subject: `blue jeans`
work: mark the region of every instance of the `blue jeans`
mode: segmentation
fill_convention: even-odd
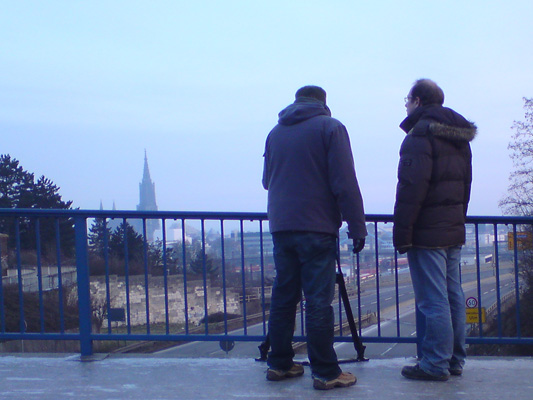
[[[334,296],[336,272],[335,265],[337,248],[336,236],[322,233],[286,231],[273,233],[274,253],[274,260],[277,273],[273,287],[269,321],[269,335],[271,347],[267,362],[270,368],[285,370],[292,368],[294,353],[292,347],[292,339],[294,334],[296,310],[303,290],[306,302],[306,323],[308,356],[313,375],[327,380],[337,378],[341,373],[334,347],[334,313],[331,305]]]
[[[421,347],[422,357],[420,361],[420,366],[424,371],[433,375],[448,375],[448,368],[462,368],[465,362],[466,355],[465,344],[465,331],[466,319],[465,300],[460,280],[460,268],[461,246],[454,246],[449,248],[439,249],[427,249],[414,247],[408,251],[408,259],[417,305],[419,309],[425,317],[425,335],[422,340]]]

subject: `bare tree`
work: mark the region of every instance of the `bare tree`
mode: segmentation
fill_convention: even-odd
[[[100,333],[104,320],[108,318],[108,314],[109,306],[107,299],[99,299],[95,297],[91,297],[91,304],[92,322],[95,329],[97,333]]]
[[[505,214],[525,216],[533,216],[533,98],[524,98],[525,121],[514,121],[512,128],[514,132],[508,147],[514,168],[509,177],[510,183],[507,196],[501,200],[499,204]],[[533,312],[533,250],[530,243],[522,243],[518,250],[518,266],[523,284],[520,296],[520,307],[518,311],[520,316],[520,330],[522,337],[531,337],[533,333],[533,320],[531,316]],[[503,328],[503,336],[513,337],[517,335],[517,304],[503,311],[498,322],[496,320],[488,322],[487,326],[483,328],[487,336],[496,335],[499,323]],[[520,344],[518,345],[475,345],[470,347],[469,354],[501,355],[532,355],[533,346]],[[532,232],[533,227],[529,224],[516,227],[522,232]]]
[[[510,173],[510,184],[507,197],[501,200],[499,204],[506,214],[514,215],[533,216],[533,98],[524,98],[525,121],[514,121],[512,128],[514,130],[514,134],[508,148],[511,152],[510,156],[513,161],[514,170]]]
[[[500,205],[507,214],[526,216],[533,216],[533,98],[524,98],[525,121],[514,121],[513,126],[514,134],[508,148],[511,152],[514,169],[510,175],[510,183],[508,196],[501,201]],[[531,243],[526,243],[518,255],[518,264],[521,276],[525,285],[521,297],[521,312],[526,314],[522,316],[522,334],[533,335],[533,324],[530,317],[533,306],[533,251]],[[524,231],[531,233],[533,228],[530,224],[520,228]]]

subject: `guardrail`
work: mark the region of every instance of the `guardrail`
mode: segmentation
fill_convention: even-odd
[[[79,350],[83,356],[92,355],[95,343],[107,341],[263,341],[266,335],[270,295],[267,291],[274,276],[271,241],[266,213],[163,212],[83,210],[0,209],[1,257],[3,274],[9,269],[12,277],[0,286],[0,340],[70,341],[79,343]],[[478,336],[468,338],[467,343],[533,343],[533,339],[521,334],[521,293],[523,286],[519,268],[530,251],[526,231],[531,231],[533,218],[509,217],[469,217],[467,240],[463,253],[462,277],[464,286],[470,288],[478,304]],[[402,319],[415,307],[405,258],[394,252],[391,241],[392,215],[367,215],[369,235],[365,249],[355,257],[351,252],[351,245],[342,229],[339,243],[341,262],[360,335],[365,315],[376,315],[376,334],[362,337],[363,342],[418,343],[421,334],[420,325],[415,338],[403,330]],[[512,322],[516,327],[516,336],[504,335],[502,303],[510,295],[516,305]],[[353,340],[344,326],[342,303],[336,305],[339,330],[334,340],[345,342]],[[24,285],[23,269],[33,270],[37,283],[32,293]],[[481,320],[482,308],[495,309],[495,330]],[[294,337],[295,341],[305,341],[304,323],[300,323]],[[47,268],[54,271],[56,282],[45,286]],[[71,282],[74,273],[65,271],[66,265],[75,265],[75,284]],[[302,304],[299,320],[303,321],[306,306]]]

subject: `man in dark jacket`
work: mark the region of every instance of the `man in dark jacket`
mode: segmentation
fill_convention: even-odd
[[[347,221],[349,233],[354,242],[354,252],[360,252],[364,246],[366,233],[363,204],[356,177],[349,138],[345,127],[337,120],[332,118],[326,103],[326,93],[321,87],[307,86],[297,90],[295,102],[279,112],[279,122],[268,135],[264,157],[263,187],[268,190],[268,215],[274,246],[274,258],[276,269],[276,277],[273,288],[269,321],[269,335],[271,350],[268,356],[267,380],[278,380],[302,375],[304,371],[302,366],[293,363],[294,353],[292,347],[296,310],[303,290],[306,301],[306,322],[308,353],[313,376],[313,386],[317,389],[328,389],[353,385],[356,381],[355,375],[341,372],[334,348],[334,315],[331,305],[334,295],[336,254],[338,232],[343,219]]]
[[[444,97],[442,89],[433,81],[426,79],[417,80],[406,98],[407,117],[399,126],[408,134],[401,145],[394,219],[393,239],[395,248],[401,253],[407,253],[417,306],[425,317],[425,335],[421,344],[422,357],[417,365],[403,367],[402,376],[412,379],[445,381],[451,375],[461,375],[466,356],[465,347],[465,302],[460,280],[460,257],[461,247],[465,242],[465,220],[470,194],[472,175],[470,142],[475,137],[477,130],[476,126],[451,109],[443,107]]]

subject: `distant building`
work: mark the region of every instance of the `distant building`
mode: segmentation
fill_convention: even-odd
[[[155,183],[151,181],[147,157],[145,150],[144,167],[142,180],[139,186],[139,192],[140,200],[137,206],[137,211],[157,211],[158,209],[156,201],[155,188]],[[146,237],[148,241],[154,241],[154,232],[160,228],[160,221],[157,219],[146,219]],[[143,234],[143,227],[142,220],[132,220],[129,221],[138,233]]]
[[[117,218],[113,219],[111,218],[107,218],[106,220],[107,226],[110,230],[112,232],[116,230],[122,222],[122,218]],[[116,208],[115,201],[113,201],[113,205],[112,210],[116,212]],[[104,210],[103,205],[101,200],[100,203],[100,210]]]
[[[271,233],[269,231],[263,232],[246,232],[242,233],[239,231],[233,231],[230,236],[233,241],[240,247],[242,237],[244,245],[244,252],[247,257],[255,257],[259,258],[261,255],[261,249],[262,253],[265,257],[273,256],[273,245]]]

